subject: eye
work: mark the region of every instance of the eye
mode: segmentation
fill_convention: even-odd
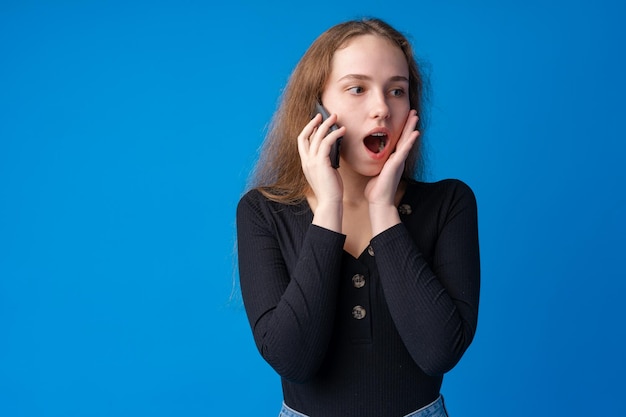
[[[401,88],[391,89],[390,94],[394,97],[401,97],[405,95],[405,90]]]
[[[351,87],[346,90],[352,94],[353,94],[357,95],[363,93],[364,90],[363,87],[359,86],[353,86],[355,87]]]

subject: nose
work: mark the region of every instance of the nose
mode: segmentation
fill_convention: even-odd
[[[385,119],[389,118],[390,114],[389,106],[383,93],[377,93],[372,95],[371,110],[371,116],[376,119]]]

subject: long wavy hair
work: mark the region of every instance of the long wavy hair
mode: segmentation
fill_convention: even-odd
[[[324,87],[330,74],[333,56],[336,50],[345,47],[351,39],[364,35],[374,35],[383,37],[401,49],[407,61],[409,72],[409,99],[411,108],[416,110],[419,117],[417,128],[421,133],[406,161],[403,178],[420,179],[424,172],[422,146],[424,123],[425,81],[410,43],[404,35],[382,20],[375,18],[367,18],[341,23],[332,27],[320,35],[311,45],[294,69],[283,92],[278,108],[272,119],[256,165],[251,176],[250,187],[258,189],[269,199],[287,204],[297,204],[304,199],[309,187],[303,172],[297,146],[297,137],[313,115],[315,102],[320,99]]]

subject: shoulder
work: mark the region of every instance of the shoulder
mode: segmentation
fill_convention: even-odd
[[[305,201],[295,204],[288,204],[275,201],[269,198],[259,189],[255,188],[244,193],[240,199],[237,206],[237,214],[238,218],[251,216],[258,217],[262,217],[267,219],[279,216],[286,216],[290,217],[294,215],[306,213],[308,211],[308,205]]]
[[[245,192],[239,200],[238,206],[243,206],[248,204],[269,206],[279,210],[287,208],[299,208],[309,206],[305,198],[295,200],[289,199],[287,194],[271,188],[254,188]],[[283,195],[287,201],[280,201]]]
[[[465,231],[477,229],[478,217],[476,199],[473,191],[465,182],[455,179],[446,179],[434,182],[427,182],[409,181],[402,203],[398,208],[401,215],[401,219],[422,250],[427,252],[432,249],[444,230],[458,230]]]
[[[476,197],[471,187],[464,182],[458,179],[445,179],[434,182],[423,182],[411,180],[407,181],[407,186],[403,200],[409,205],[422,207],[424,210],[437,212],[464,209],[476,210]]]
[[[252,189],[245,192],[241,197],[237,205],[238,211],[246,207],[255,206],[259,206],[268,202],[268,199],[262,195],[262,193],[257,189]]]
[[[464,182],[458,179],[445,179],[434,182],[424,182],[412,180],[407,181],[406,195],[419,195],[423,197],[426,196],[436,198],[436,197],[455,196],[465,198],[475,199],[475,195],[472,189]]]
[[[238,217],[254,215],[261,216],[269,210],[273,204],[276,205],[277,203],[273,202],[268,198],[258,189],[251,189],[244,193],[240,199],[237,206],[237,215]]]

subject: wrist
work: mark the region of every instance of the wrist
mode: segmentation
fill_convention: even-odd
[[[370,219],[373,237],[384,231],[400,223],[401,221],[397,208],[392,204],[370,204],[369,209]]]
[[[342,224],[343,206],[342,202],[319,202],[315,208],[314,215],[312,223],[318,226],[340,233],[342,232]]]

